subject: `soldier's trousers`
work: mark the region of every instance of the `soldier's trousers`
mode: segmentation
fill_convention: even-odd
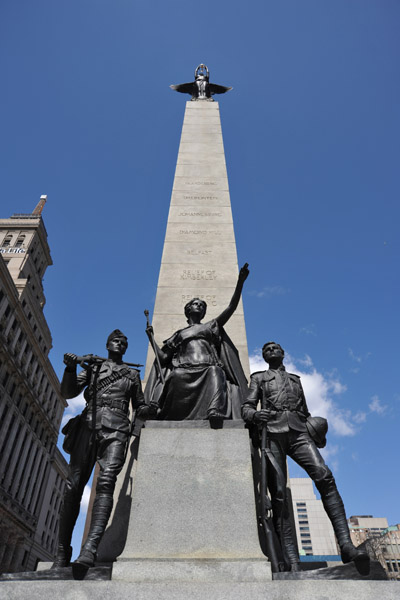
[[[92,510],[91,525],[87,540],[94,553],[104,531],[111,512],[116,479],[122,468],[125,458],[128,438],[126,434],[103,427],[94,433],[83,420],[70,459],[69,470],[63,502],[60,514],[59,535],[59,544],[65,548],[70,546],[73,529],[78,516],[83,492],[97,460],[100,468],[96,486],[96,498]]]
[[[290,564],[299,561],[295,539],[295,532],[292,527],[286,493],[287,470],[286,465],[286,456],[290,457],[303,468],[314,482],[320,494],[326,512],[332,523],[334,531],[340,547],[351,541],[342,498],[338,492],[335,480],[314,442],[307,432],[299,432],[292,430],[284,433],[268,433],[268,449],[284,477],[279,477],[274,469],[273,463],[269,465],[268,474],[268,487],[270,491],[273,510],[273,519],[276,530],[281,539],[284,552]]]

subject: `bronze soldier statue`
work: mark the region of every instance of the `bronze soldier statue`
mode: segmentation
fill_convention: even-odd
[[[72,552],[70,544],[73,530],[79,513],[81,500],[84,488],[97,460],[100,469],[96,487],[96,495],[92,510],[90,529],[82,550],[74,565],[78,568],[87,569],[94,565],[98,545],[106,527],[113,505],[113,495],[117,476],[121,470],[125,459],[130,430],[129,410],[131,405],[141,419],[146,419],[153,409],[145,404],[138,370],[129,368],[122,360],[128,346],[127,337],[117,328],[108,337],[106,347],[108,351],[108,358],[91,361],[89,356],[89,365],[77,375],[76,366],[81,359],[73,354],[64,354],[65,370],[61,385],[61,392],[66,399],[74,398],[85,388],[84,396],[87,404],[82,414],[71,420],[63,430],[67,434],[64,447],[71,455],[65,493],[60,515],[58,552],[52,568],[65,567],[69,565]]]
[[[310,416],[299,376],[286,372],[283,362],[285,352],[280,345],[274,342],[267,342],[262,349],[263,358],[270,365],[267,371],[252,373],[248,396],[242,408],[242,415],[246,423],[258,426],[263,431],[269,465],[268,476],[268,485],[271,495],[274,525],[281,542],[283,553],[292,571],[299,571],[299,558],[295,541],[295,533],[292,529],[286,495],[286,482],[287,478],[286,457],[289,456],[304,469],[314,482],[320,494],[326,512],[331,521],[340,549],[343,563],[355,562],[364,563],[369,561],[368,554],[364,551],[355,547],[351,540],[342,499],[338,491],[333,475],[321,456],[318,447],[324,447],[327,426],[323,430],[323,419]],[[256,410],[260,401],[262,409]]]

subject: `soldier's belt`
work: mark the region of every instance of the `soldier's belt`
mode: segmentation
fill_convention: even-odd
[[[129,405],[129,401],[107,399],[103,399],[101,403],[101,407],[116,408],[126,413],[128,412]]]

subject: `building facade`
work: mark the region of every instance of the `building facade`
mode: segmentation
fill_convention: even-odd
[[[400,524],[389,526],[386,518],[377,518],[370,515],[362,515],[358,516],[351,516],[348,521],[351,537],[355,546],[364,544],[371,557],[379,561],[387,572],[389,579],[394,580],[400,580]]]
[[[291,477],[290,483],[297,539],[300,555],[307,556],[334,557],[339,555],[333,528],[323,506],[322,501],[317,498],[314,492],[313,484],[311,478],[295,478]]]
[[[17,214],[8,219],[0,219],[0,474],[0,573],[35,569],[39,560],[51,561],[54,555],[58,530],[58,516],[67,473],[67,464],[56,446],[60,423],[66,403],[60,393],[59,381],[48,358],[52,343],[51,335],[43,313],[45,301],[42,280],[47,267],[52,264],[46,231],[40,212],[47,198],[43,195],[33,214]]]

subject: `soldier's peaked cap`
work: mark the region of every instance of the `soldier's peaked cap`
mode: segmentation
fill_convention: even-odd
[[[110,334],[107,339],[107,344],[111,341],[116,338],[122,337],[125,338],[125,339],[127,343],[127,336],[120,330],[118,329],[114,329]]]

